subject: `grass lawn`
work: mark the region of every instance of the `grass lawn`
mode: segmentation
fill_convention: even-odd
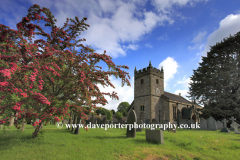
[[[210,159],[217,160],[235,160],[240,159],[240,134],[228,133],[224,133],[217,131],[212,131],[192,130],[180,129],[175,133],[164,131],[164,145],[146,142],[145,131],[136,133],[136,138],[126,138],[126,129],[89,129],[88,133],[84,129],[80,129],[80,134],[78,135],[73,134],[65,128],[59,129],[54,125],[43,126],[42,133],[39,138],[33,139],[32,140],[31,135],[34,129],[31,125],[26,125],[26,128],[24,132],[19,131],[13,126],[4,133],[3,130],[0,130],[0,160],[17,160],[21,159],[26,160],[65,160],[69,159],[73,160],[77,159],[92,160],[133,159],[162,160],[160,159],[166,160],[170,159],[174,160],[179,159],[185,159],[206,160]]]

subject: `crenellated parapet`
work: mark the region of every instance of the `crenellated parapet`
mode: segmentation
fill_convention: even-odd
[[[154,67],[152,67],[151,62],[150,60],[149,66],[140,70],[137,71],[135,66],[134,76],[135,78],[136,79],[146,75],[150,75],[151,74],[159,77],[160,78],[164,79],[164,74],[163,67],[161,67],[161,70]]]

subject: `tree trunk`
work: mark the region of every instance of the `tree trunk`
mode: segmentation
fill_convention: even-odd
[[[15,119],[14,114],[13,112],[12,114],[12,118],[10,120],[9,126],[12,126],[14,123],[14,117]]]
[[[36,138],[39,132],[42,125],[43,125],[42,122],[36,127],[36,128],[32,136],[32,138]]]
[[[22,126],[21,131],[24,131],[25,130],[25,126],[26,122],[25,123],[26,119],[27,118],[23,118]]]

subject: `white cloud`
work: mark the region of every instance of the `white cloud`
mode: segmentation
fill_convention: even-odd
[[[165,41],[168,40],[168,36],[166,34],[161,36],[160,36],[156,39],[160,41],[163,40]]]
[[[177,62],[171,57],[168,57],[160,63],[158,67],[160,70],[162,65],[163,69],[164,69],[164,88],[167,89],[168,87],[168,82],[173,78],[175,73],[176,73],[179,66]]]
[[[124,46],[123,44],[123,48],[125,49],[129,49],[136,50],[140,47],[138,45],[134,45],[130,44],[128,46]]]
[[[193,38],[192,43],[195,43],[194,46],[188,46],[188,48],[186,49],[191,50],[197,49],[202,50],[204,46],[204,45],[200,43],[202,42],[204,38],[207,33],[206,31],[203,32],[199,32],[198,35]]]
[[[147,44],[146,42],[145,47],[149,48],[153,48],[153,46],[148,43]]]
[[[57,20],[57,26],[62,26],[65,22],[67,17],[72,18],[76,16],[81,20],[83,16],[89,19],[85,22],[90,25],[87,31],[81,32],[80,38],[85,38],[87,42],[83,42],[84,45],[91,45],[96,51],[101,53],[105,50],[108,52],[106,53],[114,58],[121,56],[126,56],[126,50],[122,47],[122,43],[133,43],[141,40],[143,36],[149,33],[156,27],[160,25],[164,26],[164,23],[168,23],[172,24],[174,22],[171,18],[166,15],[153,13],[152,11],[148,11],[144,10],[145,5],[148,0],[140,1],[135,0],[133,1],[117,1],[103,0],[99,1],[93,0],[78,2],[70,0],[66,3],[55,1],[54,0],[50,1],[43,0],[38,3],[41,7],[46,7],[50,9]],[[129,49],[137,50],[136,46],[129,45]],[[30,1],[34,4],[35,4],[35,1]]]
[[[197,36],[193,38],[192,42],[194,43],[198,43],[202,42],[203,39],[207,32],[206,31],[204,32],[199,32]]]
[[[99,105],[96,106],[103,107],[109,110],[114,109],[116,112],[118,105],[122,102],[128,102],[130,105],[134,99],[134,77],[133,77],[130,79],[131,87],[126,85],[122,87],[121,86],[121,80],[111,76],[109,79],[111,82],[115,87],[115,89],[111,87],[107,87],[103,88],[103,86],[99,85],[98,86],[101,92],[110,93],[112,93],[114,91],[116,92],[118,97],[119,97],[119,100],[113,99],[108,96],[105,96],[105,97],[108,102],[105,106]]]
[[[186,78],[186,76],[184,76],[182,80],[176,82],[178,83],[173,86],[177,86],[178,84],[182,84],[183,87],[188,88],[189,86],[190,81],[191,82],[190,78]]]
[[[219,24],[219,28],[213,32],[208,36],[206,46],[205,44],[204,49],[201,53],[201,56],[206,56],[208,51],[210,51],[210,47],[208,46],[212,46],[216,44],[216,42],[221,42],[222,39],[226,37],[229,37],[230,34],[233,35],[237,33],[240,29],[240,14],[235,14],[237,15],[230,14],[222,20],[221,20]]]
[[[190,90],[184,89],[182,90],[177,90],[174,92],[176,95],[180,95],[178,94],[181,93],[181,96],[188,100],[190,99],[186,96],[190,96],[189,95],[187,92]]]
[[[159,12],[168,13],[170,13],[171,9],[172,11],[172,6],[178,6],[182,7],[188,4],[190,4],[192,6],[196,3],[202,1],[209,1],[207,0],[152,0],[151,3]]]

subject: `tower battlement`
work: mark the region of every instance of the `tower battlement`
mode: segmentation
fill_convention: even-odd
[[[146,75],[150,75],[151,74],[159,77],[164,79],[164,72],[162,67],[161,70],[154,67],[152,67],[151,62],[150,60],[149,66],[140,70],[137,71],[135,66],[134,76],[135,78],[136,79]]]

